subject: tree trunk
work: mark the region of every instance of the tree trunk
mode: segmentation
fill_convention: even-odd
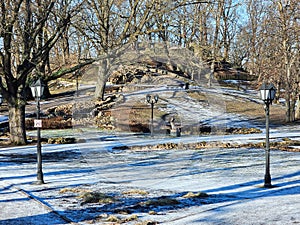
[[[23,145],[27,143],[26,137],[25,122],[25,104],[20,104],[16,103],[14,104],[9,104],[9,123],[10,135],[10,139],[11,143],[18,145]]]
[[[95,93],[95,98],[98,100],[104,100],[105,89],[106,85],[106,80],[107,80],[105,76],[103,75],[99,75],[97,79],[97,81]]]
[[[296,114],[295,116],[296,112],[295,109],[296,105],[296,101],[293,99],[291,102],[291,107],[290,105],[291,109],[290,108],[291,112],[290,121],[291,122],[295,121],[295,118]]]
[[[288,94],[285,100],[286,100],[286,122],[291,122],[295,121],[296,115],[295,116],[296,112],[295,108],[296,104],[296,101],[290,98],[292,97]]]
[[[211,87],[213,78],[214,78],[215,64],[215,63],[217,60],[217,53],[219,53],[218,44],[218,40],[220,28],[220,24],[221,16],[223,13],[224,0],[218,2],[218,11],[216,15],[215,27],[213,39],[212,48],[212,62],[210,69],[210,73],[209,77],[208,86]]]
[[[295,119],[295,120],[299,120],[300,118],[300,102],[298,98],[296,101]]]
[[[214,77],[215,65],[215,58],[213,58],[210,68],[210,71],[208,79],[208,86],[211,87],[212,85],[212,81]]]
[[[105,92],[106,82],[108,78],[109,74],[108,74],[110,63],[109,64],[109,59],[105,59],[101,61],[98,66],[98,73],[96,87],[95,94],[95,98],[98,100],[104,100],[104,96]]]
[[[286,118],[285,121],[288,122],[290,122],[291,113],[290,108],[290,104],[291,106],[290,101],[290,97],[288,93],[287,92],[285,99],[285,104],[286,112],[286,116],[285,114]]]
[[[43,97],[46,98],[50,98],[51,96],[51,94],[49,88],[48,82],[44,82],[45,87],[44,85]]]

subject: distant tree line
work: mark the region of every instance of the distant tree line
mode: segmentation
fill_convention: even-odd
[[[26,144],[25,121],[25,109],[28,85],[37,78],[42,78],[45,83],[58,78],[66,74],[78,72],[96,60],[100,60],[103,66],[103,75],[111,62],[104,56],[112,51],[116,51],[127,43],[136,42],[142,39],[151,42],[163,42],[188,48],[196,54],[201,60],[211,62],[211,75],[213,75],[215,63],[220,61],[229,62],[235,66],[246,69],[251,74],[257,77],[258,84],[264,81],[275,83],[278,90],[283,90],[286,103],[286,121],[293,121],[299,118],[299,110],[300,104],[296,104],[299,100],[299,77],[300,59],[299,55],[300,17],[300,4],[298,0],[168,0],[2,0],[0,4],[0,92],[8,103],[10,123],[10,137],[12,142],[16,144]],[[100,85],[97,89],[99,98],[103,97],[104,87]],[[105,83],[106,76],[99,76],[99,83]]]

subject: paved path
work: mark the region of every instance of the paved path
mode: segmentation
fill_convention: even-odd
[[[58,215],[49,207],[23,190],[17,188],[12,185],[6,186],[0,185],[0,225],[25,225],[29,224],[42,225],[48,225],[50,220],[52,224],[66,224],[68,223],[65,219]]]

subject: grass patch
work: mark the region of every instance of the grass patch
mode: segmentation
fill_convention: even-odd
[[[202,192],[192,193],[194,192],[189,192],[181,197],[186,198],[205,198],[209,196],[207,193]]]
[[[113,117],[115,129],[122,131],[134,132],[139,133],[149,133],[150,131],[149,123],[150,125],[151,106],[147,103],[136,101],[138,102],[126,102],[116,106],[110,110]],[[154,112],[154,125],[164,113],[159,108],[160,103],[155,105]]]
[[[107,218],[107,222],[113,222],[120,223],[121,221],[119,218],[113,215],[111,215]]]
[[[228,101],[228,100],[225,101],[226,105],[226,111],[229,113],[234,113],[251,118],[260,122],[264,122],[265,120],[265,115],[264,106],[263,104],[259,104],[255,102],[247,101],[241,101],[237,99],[238,100],[232,100]],[[285,109],[282,107],[278,105],[273,105],[271,106],[270,115],[270,119],[272,123],[283,124],[285,123]]]
[[[150,215],[157,215],[158,213],[156,211],[152,210],[147,213]]]
[[[252,118],[260,122],[264,122],[265,120],[265,116],[264,105],[262,104],[258,104],[257,102],[247,101],[243,99],[235,98],[237,99],[226,100],[226,97],[219,96],[224,99],[224,103],[226,107],[226,112],[229,113],[234,113],[251,118]],[[274,122],[272,123],[276,123],[280,124],[285,123],[285,110],[282,106],[278,105],[273,105],[271,106],[270,115],[270,119]],[[198,91],[189,91],[188,94],[190,97],[196,100],[203,102],[207,102],[210,98],[214,98],[209,95],[210,94],[205,93],[202,93]]]
[[[109,196],[103,193],[97,192],[86,192],[77,197],[82,199],[82,204],[95,203],[105,204],[114,203],[116,201],[114,197]]]
[[[72,128],[72,122],[71,118],[67,119],[62,118],[64,117],[59,116],[58,117],[46,118],[41,118],[42,122],[42,129],[67,129]],[[27,130],[35,130],[34,126],[34,122],[35,118],[29,118],[25,120],[25,125]]]
[[[150,193],[144,190],[134,189],[131,190],[125,191],[121,194],[128,195],[147,195]]]
[[[159,222],[153,221],[144,221],[136,224],[137,225],[155,225],[159,224]]]
[[[76,143],[76,139],[72,137],[58,137],[56,138],[49,138],[47,142],[49,143],[47,144],[69,144]]]
[[[110,215],[106,220],[107,222],[111,222],[115,224],[116,222],[116,224],[120,224],[127,223],[132,221],[136,221],[138,220],[138,216],[134,214],[128,217],[122,218],[120,218],[114,215]]]
[[[60,190],[59,193],[62,194],[70,192],[73,193],[87,193],[88,191],[88,190],[77,188],[64,188]]]
[[[142,203],[143,205],[148,206],[171,206],[180,204],[181,203],[177,200],[172,198],[164,197],[162,198],[161,198],[153,200],[149,200],[145,202]]]
[[[204,102],[208,101],[207,96],[205,94],[198,91],[188,91],[187,94],[188,92],[188,96],[196,100]]]
[[[134,221],[138,220],[138,216],[134,214],[126,218],[122,219],[123,224],[124,223],[132,221]]]

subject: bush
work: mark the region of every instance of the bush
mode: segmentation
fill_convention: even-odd
[[[67,138],[63,137],[60,137],[56,138],[49,138],[47,142],[49,143],[47,144],[71,144],[76,142],[76,139],[75,138],[65,137]]]
[[[42,118],[42,129],[63,129],[72,128],[72,120],[71,118],[67,119],[67,120],[62,117],[55,117],[51,118]],[[37,129],[35,128],[34,127],[34,118],[29,118],[31,119],[26,119],[25,126],[26,124],[26,129],[31,130]]]

